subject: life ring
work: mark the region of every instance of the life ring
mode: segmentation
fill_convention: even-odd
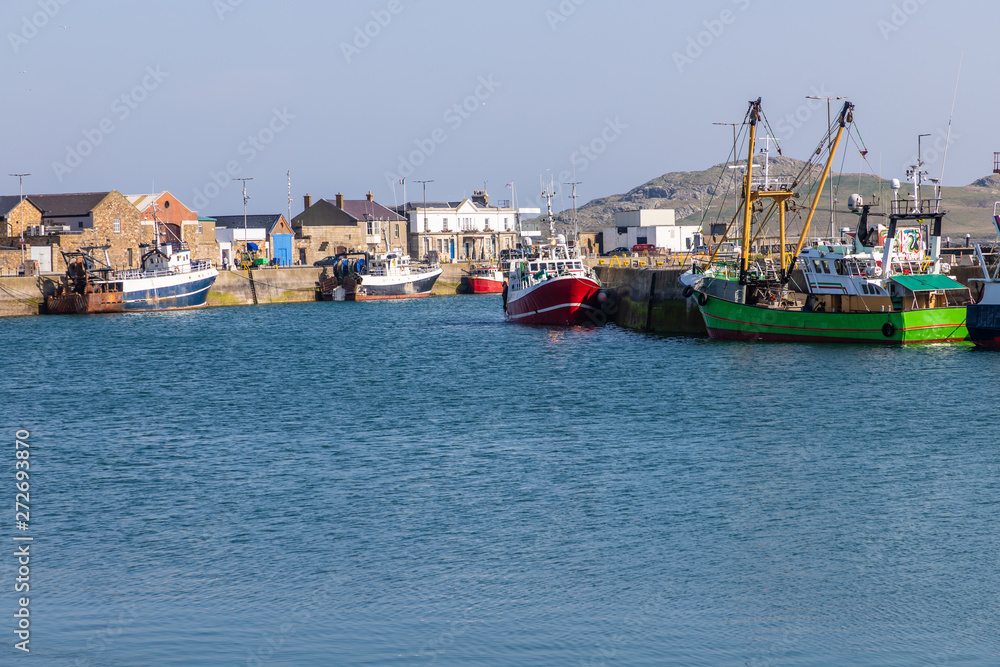
[[[689,285],[683,289],[682,295],[685,299],[689,298],[693,295],[694,291],[693,286]]]
[[[882,334],[887,338],[892,338],[896,331],[896,327],[890,322],[886,322],[882,327]]]
[[[707,295],[699,292],[698,294],[697,301],[700,306],[706,305],[709,299]]]

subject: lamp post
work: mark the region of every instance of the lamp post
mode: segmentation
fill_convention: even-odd
[[[426,197],[427,184],[435,182],[434,180],[420,180],[416,182],[423,185],[423,201],[424,205],[423,209],[424,215],[424,224],[425,232],[427,229],[428,222],[427,213],[427,195]]]
[[[821,100],[826,100],[828,109],[828,130],[832,124],[831,107],[831,101],[836,100],[844,100],[849,98],[839,96],[833,97],[811,96],[807,96],[806,99]],[[834,238],[836,229],[834,203],[834,189],[830,186],[830,204],[831,208],[830,215],[830,237]],[[832,133],[828,138],[828,148],[832,149]]]
[[[24,200],[23,193],[23,178],[32,175],[28,173],[21,173],[17,174],[10,174],[10,176],[19,178],[19,200],[20,198],[19,210],[20,242],[22,258],[22,270],[24,269],[25,261],[25,243],[23,217],[23,204]]]

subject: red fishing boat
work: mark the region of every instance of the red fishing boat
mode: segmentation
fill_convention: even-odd
[[[467,271],[467,277],[470,293],[475,294],[502,293],[505,278],[503,270],[495,266],[487,266],[483,267],[474,267]]]
[[[596,322],[600,307],[597,299],[601,285],[589,268],[585,266],[576,249],[567,246],[564,237],[559,236],[547,247],[537,255],[511,261],[507,288],[504,294],[504,305],[506,317],[511,321],[523,324],[577,324]]]

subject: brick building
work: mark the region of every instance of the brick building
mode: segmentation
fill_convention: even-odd
[[[154,232],[154,213],[160,224],[160,243],[182,242],[190,249],[192,260],[203,260],[219,264],[221,260],[219,245],[216,240],[215,221],[210,218],[202,218],[181,202],[168,191],[146,195],[131,195],[126,198],[141,212],[142,238],[152,240]]]
[[[296,237],[297,263],[308,264],[339,252],[352,251],[382,253],[398,248],[405,253],[407,247],[407,224],[405,218],[374,201],[373,193],[369,192],[365,200],[345,200],[342,194],[338,194],[334,200],[321,199],[314,204],[309,194],[304,197],[304,212],[292,219],[292,226]]]

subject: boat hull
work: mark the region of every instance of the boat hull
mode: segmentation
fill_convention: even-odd
[[[714,339],[738,341],[849,343],[894,345],[967,341],[966,307],[952,307],[896,312],[847,313],[804,312],[796,310],[783,310],[744,305],[698,293],[699,305],[710,337]]]
[[[124,312],[123,296],[121,292],[105,292],[85,294],[70,293],[57,296],[53,295],[47,297],[45,302],[47,313],[56,315],[77,314],[113,313]]]
[[[967,325],[970,339],[976,346],[991,349],[1000,349],[1000,305],[970,305],[967,310]]]
[[[345,281],[344,286],[347,291],[345,299],[349,301],[359,301],[397,299],[416,298],[429,296],[437,280],[443,272],[440,268],[430,272],[407,276],[380,276],[366,275],[362,276],[361,284],[353,290],[347,288],[349,281]]]
[[[151,311],[185,309],[203,307],[207,302],[208,294],[218,275],[218,271],[213,268],[200,271],[148,278],[127,279],[123,281],[123,303],[125,311]]]
[[[481,294],[502,293],[504,281],[486,278],[469,276],[468,281],[470,293],[475,294]]]
[[[592,279],[572,276],[549,279],[519,292],[509,291],[506,306],[506,315],[510,321],[522,324],[552,324],[556,325],[579,324],[592,322],[591,316],[599,310],[597,295],[601,285]]]

